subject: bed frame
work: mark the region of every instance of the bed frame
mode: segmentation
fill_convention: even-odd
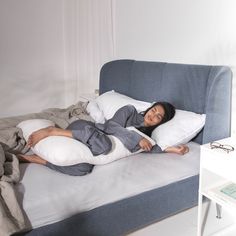
[[[232,72],[228,67],[222,66],[191,65],[156,62],[151,62],[128,60],[118,60],[107,63],[102,67],[100,75],[100,94],[113,89],[118,92],[140,100],[151,102],[156,101],[167,101],[175,105],[176,108],[206,114],[206,123],[204,128],[193,141],[201,144],[230,136],[231,112],[231,100]],[[87,212],[82,213],[56,223],[35,229],[23,235],[31,235],[50,236],[54,235],[58,236],[62,235],[79,236],[113,236],[124,235],[174,214],[197,205],[198,191],[198,175],[186,179],[122,200],[96,208]]]

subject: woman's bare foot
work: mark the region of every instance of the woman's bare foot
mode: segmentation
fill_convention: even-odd
[[[28,155],[18,154],[17,156],[20,162],[25,163],[34,163],[39,164],[46,165],[46,163],[47,161],[38,156],[34,154],[32,155]]]
[[[35,144],[36,144],[41,140],[49,136],[50,136],[50,134],[54,128],[55,127],[46,127],[48,128],[44,128],[34,132],[29,136],[27,143],[28,146],[31,147],[35,146]]]

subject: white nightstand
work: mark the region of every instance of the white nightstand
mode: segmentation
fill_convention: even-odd
[[[199,197],[198,214],[198,236],[202,236],[202,225],[204,217],[203,218],[202,204],[203,196],[216,203],[216,212],[217,218],[221,219],[221,208],[226,210],[231,213],[236,214],[236,199],[228,196],[220,191],[225,185],[232,183],[236,183],[236,150],[228,153],[220,148],[211,149],[210,144],[201,145],[200,170]],[[227,138],[217,141],[217,142],[221,144],[225,144],[230,145],[236,148],[236,138]]]

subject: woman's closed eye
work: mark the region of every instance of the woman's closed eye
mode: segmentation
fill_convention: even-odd
[[[162,120],[163,119],[163,115],[160,113],[159,112],[157,108],[154,108],[153,110],[153,114],[154,112],[156,116],[159,120]]]
[[[162,120],[163,118],[164,117],[160,114],[158,114],[156,115],[159,120]]]

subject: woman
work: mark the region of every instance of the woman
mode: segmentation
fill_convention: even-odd
[[[138,151],[141,147],[145,151],[159,153],[163,152],[159,146],[157,145],[153,146],[148,140],[144,138],[136,132],[126,129],[126,127],[134,126],[142,132],[150,136],[153,130],[158,126],[172,119],[175,113],[175,109],[174,106],[166,102],[158,102],[154,104],[143,113],[138,113],[134,106],[128,105],[119,109],[112,118],[108,120],[103,124],[95,124],[89,121],[79,120],[70,124],[66,130],[54,127],[49,127],[35,132],[29,137],[28,144],[30,148],[42,139],[51,136],[64,136],[76,139],[80,141],[89,147],[93,155],[107,154],[111,150],[112,146],[111,142],[107,135],[113,135],[119,139],[123,143],[126,148],[132,152]],[[84,163],[68,167],[59,167],[54,165],[35,155],[20,155],[21,160],[45,165],[53,169],[67,174],[78,175],[75,171],[79,171],[82,167],[86,169],[85,174],[91,172],[90,170],[94,166]],[[175,147],[169,147],[164,150],[164,152],[173,153],[182,155],[190,151],[186,145],[179,145]],[[73,173],[68,173],[75,168]]]

